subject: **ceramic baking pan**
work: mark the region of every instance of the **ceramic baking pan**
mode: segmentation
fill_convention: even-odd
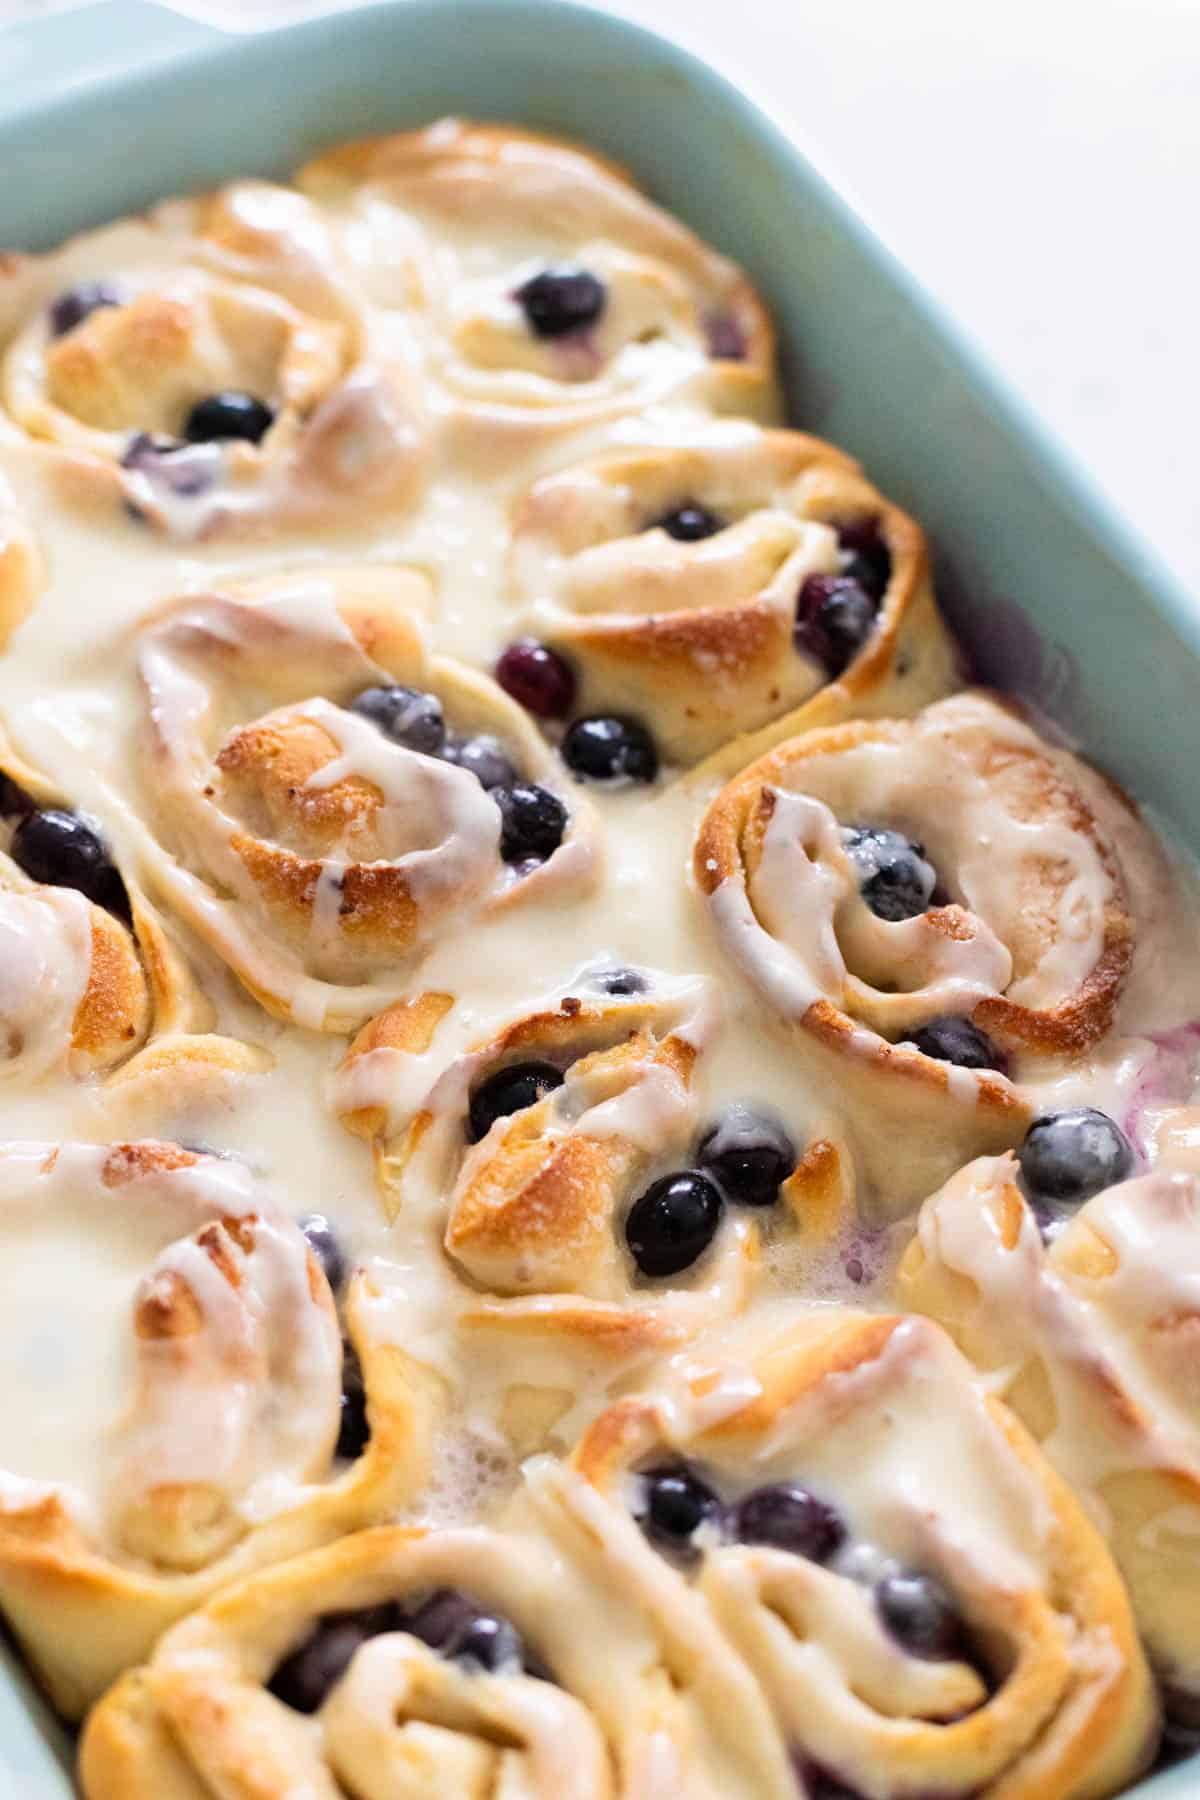
[[[1196,698],[1200,691],[1200,612],[989,371],[782,129],[724,77],[681,49],[630,23],[554,0],[391,0],[249,36],[228,36],[138,0],[112,0],[0,33],[0,247],[37,249],[173,192],[201,189],[240,173],[281,174],[325,144],[366,132],[421,123],[448,111],[522,121],[580,136],[628,163],[659,200],[746,267],[771,304],[785,350],[794,423],[840,442],[864,461],[873,480],[921,520],[935,545],[942,601],[970,648],[979,674],[1028,696],[1200,852],[1200,781],[1195,776]],[[0,1793],[36,1800],[69,1795],[65,1748],[14,1666],[11,1681],[0,1671]],[[1200,1790],[1186,1764],[1140,1786],[1141,1800],[1179,1800]]]

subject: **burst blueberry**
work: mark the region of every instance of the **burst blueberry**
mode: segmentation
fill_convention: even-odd
[[[651,1278],[664,1278],[680,1273],[694,1264],[710,1246],[724,1213],[721,1193],[713,1181],[699,1171],[687,1170],[663,1176],[652,1184],[632,1205],[625,1223],[626,1242],[639,1272]]]
[[[637,970],[621,967],[598,971],[592,979],[593,983],[600,991],[615,997],[631,997],[645,992],[648,985],[646,977]]]
[[[468,1134],[472,1143],[481,1140],[496,1121],[533,1106],[563,1084],[563,1075],[555,1066],[543,1061],[529,1061],[497,1070],[474,1090],[469,1102]]]
[[[515,864],[527,861],[540,862],[550,857],[562,842],[568,822],[567,809],[561,800],[544,787],[532,784],[519,784],[513,787],[494,790],[493,797],[501,813],[500,854],[505,863]]]
[[[437,756],[443,751],[446,735],[446,728],[441,704],[433,694],[402,685],[388,685],[365,688],[351,703],[350,710],[369,720],[394,742],[414,752]]]
[[[100,906],[127,920],[130,913],[128,895],[100,831],[78,814],[58,809],[43,809],[28,814],[15,829],[9,849],[13,860],[36,882],[75,889]]]
[[[911,1042],[926,1055],[967,1069],[1005,1071],[1008,1060],[984,1032],[963,1015],[946,1015],[933,1018],[912,1034]]]
[[[394,1605],[384,1604],[354,1611],[332,1613],[321,1616],[306,1639],[278,1664],[268,1684],[271,1694],[296,1711],[310,1715],[316,1712],[344,1673],[357,1650],[372,1637],[401,1628],[401,1615]]]
[[[846,1540],[846,1527],[839,1514],[831,1506],[797,1483],[779,1482],[762,1486],[745,1495],[732,1510],[729,1523],[730,1534],[741,1543],[762,1545],[789,1552],[819,1563],[826,1563]]]
[[[182,433],[190,444],[238,440],[259,444],[274,421],[274,411],[264,402],[252,394],[236,390],[227,390],[203,398],[190,409]]]
[[[299,1224],[312,1252],[321,1266],[331,1291],[336,1297],[344,1285],[347,1273],[345,1254],[338,1236],[330,1222],[323,1214],[313,1213],[300,1218]]]
[[[584,330],[597,322],[604,312],[607,301],[607,291],[603,282],[589,270],[571,265],[555,265],[541,270],[516,289],[513,296],[523,310],[530,329],[537,338],[556,339]]]
[[[581,779],[617,784],[652,783],[658,771],[658,754],[652,735],[638,721],[622,716],[596,716],[579,719],[568,729],[561,751],[567,764]]]
[[[499,685],[526,710],[537,717],[551,719],[567,716],[574,703],[576,684],[572,668],[559,653],[531,638],[523,638],[507,646],[497,661],[495,673]]]
[[[1135,1159],[1131,1144],[1114,1120],[1097,1108],[1081,1107],[1044,1115],[1034,1121],[1017,1153],[1023,1180],[1035,1199],[1067,1206],[1079,1205],[1097,1193],[1127,1178],[1132,1173]]]
[[[810,574],[803,582],[798,599],[794,631],[796,647],[820,662],[830,679],[841,675],[872,634],[878,612],[878,604],[857,580],[845,575]]]
[[[858,584],[877,605],[881,601],[891,579],[892,565],[891,553],[882,536],[879,519],[867,519],[842,525],[838,531],[839,545],[843,553],[843,574]]]
[[[342,1389],[340,1407],[339,1431],[335,1454],[344,1459],[353,1460],[361,1455],[369,1442],[370,1431],[364,1379],[358,1355],[348,1342],[343,1344]]]
[[[509,1621],[488,1611],[456,1589],[438,1589],[405,1619],[404,1629],[450,1660],[472,1663],[490,1672],[501,1668],[521,1667],[526,1658],[520,1636]]]
[[[870,910],[887,922],[898,922],[917,916],[928,909],[936,884],[936,872],[925,859],[923,846],[912,842],[897,831],[875,827],[845,828],[842,833],[843,846],[858,876],[863,897]]]
[[[778,1122],[746,1106],[734,1104],[702,1138],[696,1157],[702,1168],[716,1179],[728,1199],[742,1205],[767,1206],[778,1201],[780,1186],[796,1168],[796,1150],[790,1138]]]
[[[123,295],[113,283],[101,279],[81,282],[59,294],[51,303],[48,311],[50,330],[55,337],[60,337],[73,330],[98,310],[122,305]]]

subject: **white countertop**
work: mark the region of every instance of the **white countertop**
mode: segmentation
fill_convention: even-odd
[[[1200,405],[1200,231],[1200,0],[825,0],[625,0],[622,9],[681,36],[729,73],[742,74],[783,115],[918,276],[963,324],[1132,520],[1200,596],[1200,509],[1193,432]],[[240,22],[321,10],[300,0],[198,0],[185,10]],[[55,0],[0,0],[0,20],[45,11]]]

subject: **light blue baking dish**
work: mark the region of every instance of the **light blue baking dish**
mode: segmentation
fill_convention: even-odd
[[[136,0],[109,0],[91,9],[0,32],[0,246],[38,248],[172,192],[200,189],[242,172],[282,173],[323,144],[369,131],[421,122],[447,111],[519,120],[576,134],[630,164],[659,198],[746,266],[771,303],[787,358],[795,422],[832,438],[860,456],[875,480],[923,521],[935,544],[941,596],[983,675],[1034,700],[1200,851],[1200,791],[1190,719],[1200,688],[1200,611],[1063,457],[776,124],[719,75],[676,46],[630,23],[553,0],[395,0],[249,37],[229,37]],[[14,1664],[9,1683],[0,1674],[0,1795],[45,1800],[71,1794],[62,1740]],[[1200,1791],[1200,1776],[1182,1766],[1140,1786],[1140,1800],[1177,1800]]]

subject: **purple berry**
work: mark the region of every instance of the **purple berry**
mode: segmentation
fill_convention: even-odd
[[[856,582],[877,605],[882,599],[891,577],[892,562],[890,550],[881,535],[879,522],[876,518],[840,526],[838,534],[839,544],[844,558],[843,575]]]
[[[831,679],[840,676],[870,637],[878,612],[878,604],[857,580],[845,575],[810,574],[802,585],[797,606],[794,638],[797,648],[819,661]]]
[[[527,638],[515,641],[504,650],[497,662],[495,673],[499,685],[521,706],[536,717],[549,719],[565,717],[574,703],[576,684],[573,670],[558,653],[533,639]]]
[[[845,1525],[836,1510],[796,1483],[774,1483],[754,1490],[742,1498],[733,1510],[729,1528],[734,1538],[741,1543],[762,1545],[789,1552],[815,1562],[826,1563],[847,1538]]]

